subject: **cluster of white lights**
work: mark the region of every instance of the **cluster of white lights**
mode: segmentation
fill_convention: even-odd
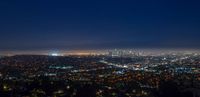
[[[51,56],[59,56],[59,54],[57,53],[52,53]]]
[[[51,53],[48,55],[53,56],[63,56],[63,54],[57,53]]]

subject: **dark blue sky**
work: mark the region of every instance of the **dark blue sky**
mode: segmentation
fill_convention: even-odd
[[[150,48],[154,47],[157,48],[200,48],[200,0],[127,0],[0,0],[0,50],[18,50],[55,49],[74,49],[117,48],[129,48],[133,47]]]

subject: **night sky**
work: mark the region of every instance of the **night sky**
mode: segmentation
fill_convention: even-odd
[[[119,48],[200,48],[200,0],[187,0],[0,0],[0,50],[20,50],[63,49],[96,49]]]

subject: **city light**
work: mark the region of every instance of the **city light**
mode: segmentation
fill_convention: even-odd
[[[63,54],[59,53],[51,53],[48,55],[53,56],[63,56]]]
[[[51,56],[59,56],[59,54],[57,53],[52,53]]]

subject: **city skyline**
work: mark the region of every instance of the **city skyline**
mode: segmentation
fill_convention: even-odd
[[[134,55],[145,56],[156,56],[172,54],[200,54],[200,50],[198,49],[165,49],[152,48],[150,49],[144,48],[146,49],[136,48],[132,48],[120,49],[117,48],[113,49],[92,49],[88,50],[84,49],[78,50],[63,50],[65,49],[59,50],[60,49],[54,50],[56,49],[52,50],[14,50],[0,51],[0,55],[5,56],[23,55],[40,55],[57,56],[62,56],[77,55],[81,55],[85,56],[90,55],[109,55],[110,52],[118,52],[119,56],[123,55],[123,52],[126,55],[130,55],[128,54]]]

